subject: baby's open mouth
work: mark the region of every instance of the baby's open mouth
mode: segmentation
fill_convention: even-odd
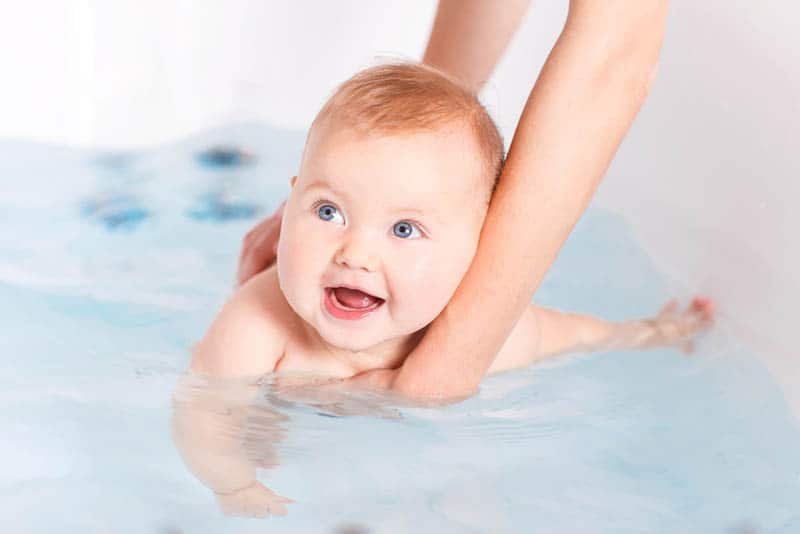
[[[341,287],[329,287],[325,289],[325,303],[326,307],[331,314],[338,318],[345,319],[359,319],[367,315],[381,306],[386,301],[378,297],[356,289]]]
[[[362,310],[382,304],[384,300],[380,298],[359,290],[342,287],[335,287],[333,288],[327,288],[331,291],[334,302],[335,303],[345,309],[358,310]]]

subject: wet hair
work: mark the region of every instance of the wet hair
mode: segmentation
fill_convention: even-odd
[[[501,172],[504,160],[504,147],[502,137],[495,123],[478,99],[476,94],[455,78],[433,67],[415,62],[392,62],[364,69],[339,85],[315,118],[311,129],[326,121],[348,126],[364,133],[401,134],[422,131],[433,131],[447,127],[462,125],[470,130],[481,152],[484,173],[493,193]]]

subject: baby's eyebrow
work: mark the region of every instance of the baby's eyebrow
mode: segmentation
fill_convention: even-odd
[[[321,189],[329,191],[340,197],[346,198],[348,196],[346,194],[332,186],[329,182],[319,180],[315,180],[308,184],[303,188],[303,192],[316,189]]]
[[[425,211],[418,208],[408,208],[404,207],[402,208],[398,208],[393,210],[392,209],[393,213],[412,214],[419,216],[436,216],[436,213],[432,211]]]

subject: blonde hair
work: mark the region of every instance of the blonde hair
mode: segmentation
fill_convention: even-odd
[[[311,129],[325,121],[331,119],[366,133],[411,133],[422,130],[433,130],[460,123],[470,129],[480,149],[486,177],[493,192],[501,172],[504,160],[504,147],[502,137],[496,125],[475,94],[458,80],[431,66],[410,62],[393,62],[364,69],[339,85],[314,119]]]

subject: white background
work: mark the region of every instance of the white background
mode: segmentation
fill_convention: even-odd
[[[726,323],[759,351],[796,412],[800,414],[800,368],[794,336],[800,316],[800,245],[794,234],[800,226],[797,204],[800,191],[800,6],[789,0],[758,2],[740,0],[673,0],[658,78],[647,103],[618,154],[597,197],[598,204],[621,211],[634,225],[643,245],[670,274],[690,290],[707,293],[717,300]],[[303,130],[334,86],[358,69],[376,62],[376,56],[420,58],[433,19],[435,0],[378,2],[365,0],[267,2],[252,0],[92,0],[1,2],[3,16],[0,20],[0,137],[81,146],[127,148],[164,143],[218,125],[255,120]],[[534,1],[525,22],[482,96],[509,141],[528,92],[563,23],[567,1]]]

